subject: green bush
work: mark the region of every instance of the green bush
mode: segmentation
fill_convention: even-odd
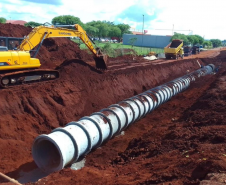
[[[6,23],[6,19],[4,17],[0,17],[0,23]]]

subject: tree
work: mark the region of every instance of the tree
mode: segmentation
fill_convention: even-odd
[[[85,24],[87,25],[84,25],[84,28],[88,35],[90,35],[94,37],[97,36],[97,35],[99,31],[99,29],[93,26],[89,25]]]
[[[63,16],[58,16],[53,18],[52,20],[52,24],[57,25],[55,24],[64,25],[69,25],[78,24],[82,26],[83,28],[84,24],[81,22],[80,18],[70,15],[61,15]]]
[[[92,26],[98,29],[99,30],[96,34],[96,36],[100,37],[98,38],[105,37],[109,36],[109,29],[110,31],[109,27],[110,27],[108,23],[101,21],[92,21],[90,22],[89,22],[85,25],[88,26],[86,25]]]
[[[0,23],[6,23],[6,19],[4,17],[0,17]]]
[[[202,45],[204,41],[203,37],[202,37],[199,35],[194,35],[198,40],[198,44]]]
[[[189,44],[194,45],[199,44],[201,45],[204,41],[204,40],[201,36],[197,35],[186,35],[178,33],[175,32],[172,38],[171,37],[171,41],[174,39],[179,39],[183,40],[185,46],[186,45],[191,45]]]
[[[184,45],[189,45],[190,44],[188,39],[186,35],[178,33],[175,32],[171,39],[171,41],[175,39],[178,39],[183,40]]]
[[[23,25],[27,27],[29,26],[32,27],[36,27],[41,25],[42,24],[35,22],[31,21],[26,23]]]
[[[114,26],[114,22],[112,22],[104,20],[104,21],[101,22],[108,24],[109,25],[110,25]]]
[[[222,42],[222,46],[224,46],[225,48],[226,44],[226,40],[223,40]]]
[[[194,39],[192,36],[193,35],[188,35],[187,37],[189,44],[193,45]]]
[[[217,39],[211,39],[210,41],[215,49],[215,47],[218,47],[222,45],[222,44],[221,40]]]
[[[93,26],[95,29],[96,27],[98,31],[93,34],[94,35],[100,37],[98,38],[105,37],[117,37],[121,38],[124,33],[132,33],[129,31],[130,27],[129,25],[123,24],[116,25],[112,22],[108,21],[104,20],[106,21],[92,21],[85,24],[85,28],[88,34],[93,33]]]
[[[109,34],[107,34],[111,37],[120,37],[121,35],[121,30],[116,26],[110,26],[109,29]]]
[[[208,41],[204,41],[203,43],[203,47],[211,47],[212,46],[212,42]]]
[[[103,23],[100,21],[96,26],[99,30],[98,36],[99,38],[103,37],[107,37],[109,32],[109,27],[104,23]]]
[[[189,35],[190,39],[191,39],[194,41],[190,44],[195,45],[199,43],[199,39],[194,35],[190,35],[190,37]]]
[[[129,31],[130,27],[128,24],[119,24],[118,23],[117,28],[118,26],[121,31],[121,39],[123,35],[123,34],[128,33],[128,34],[132,32]]]
[[[137,38],[135,36],[134,38],[130,38],[129,40],[130,46],[131,44],[132,48],[137,40]]]

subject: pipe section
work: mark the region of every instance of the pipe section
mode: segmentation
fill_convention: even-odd
[[[112,105],[107,108],[103,109],[99,112],[94,113],[90,116],[84,117],[77,121],[73,121],[69,123],[63,128],[57,128],[47,135],[44,134],[37,137],[33,144],[32,153],[34,160],[40,169],[49,173],[63,169],[68,164],[75,162],[80,158],[88,154],[91,150],[96,148],[123,130],[136,121],[142,118],[162,104],[167,101],[180,92],[186,90],[189,86],[191,81],[194,81],[198,78],[210,74],[215,71],[215,66],[211,64],[196,71],[154,88],[146,91],[138,95],[122,101],[117,104]]]

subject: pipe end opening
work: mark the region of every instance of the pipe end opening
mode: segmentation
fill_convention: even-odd
[[[32,155],[35,162],[40,169],[47,173],[52,173],[52,172],[61,170],[63,168],[63,164],[62,155],[56,143],[52,139],[47,136],[40,135],[42,136],[37,137],[35,141],[34,142],[32,150]]]

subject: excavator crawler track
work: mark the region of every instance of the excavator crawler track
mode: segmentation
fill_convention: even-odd
[[[57,78],[59,78],[59,72],[56,70],[48,70],[36,69],[34,70],[30,70],[14,72],[3,74],[0,75],[0,87],[2,88],[6,88],[18,85],[30,83],[45,81],[53,80]]]

